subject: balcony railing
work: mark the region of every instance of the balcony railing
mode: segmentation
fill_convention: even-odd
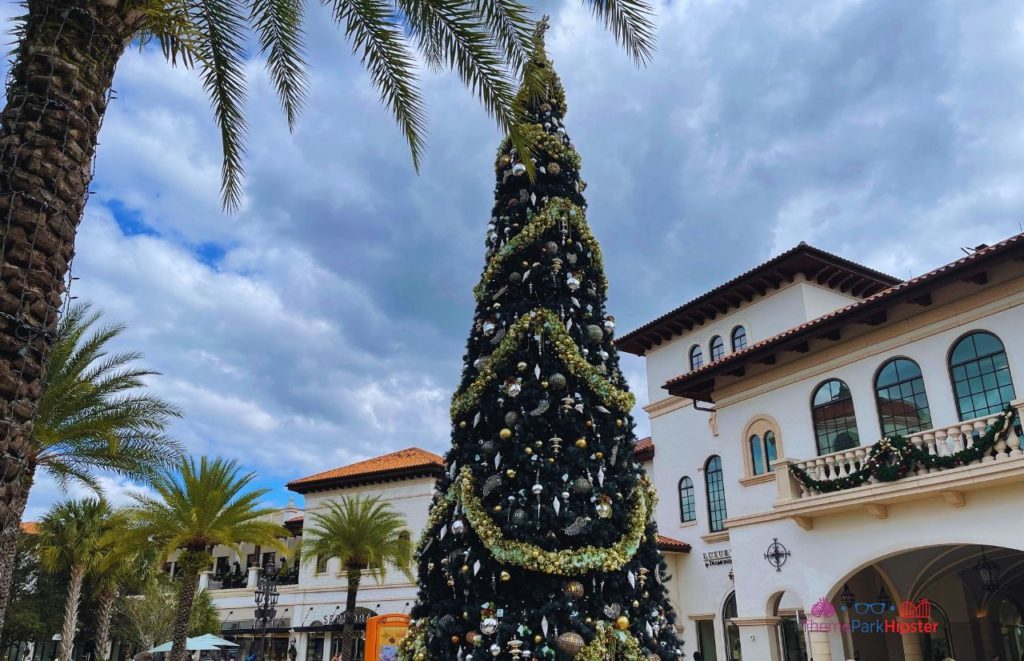
[[[209,589],[213,590],[218,589],[224,589],[245,588],[247,585],[247,574],[227,573],[212,576],[209,583]]]
[[[779,495],[778,506],[798,500],[812,499],[838,493],[847,493],[882,483],[877,477],[871,476],[861,485],[849,487],[849,478],[865,468],[870,457],[871,446],[862,446],[803,460],[781,459],[773,464]],[[954,425],[917,432],[906,437],[908,442],[916,451],[934,457],[951,457],[973,446],[1004,415],[1000,413],[968,420]],[[998,465],[1024,457],[1021,447],[1020,422],[1024,416],[1024,400],[1015,400],[1012,405],[1015,410],[1014,424],[998,439],[993,447],[979,458],[962,465],[947,468],[936,466],[926,467],[915,463],[903,479],[917,477],[963,469],[970,466]],[[818,484],[808,485],[793,474],[792,468],[797,468]]]

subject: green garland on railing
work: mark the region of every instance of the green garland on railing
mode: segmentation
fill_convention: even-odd
[[[790,472],[808,489],[822,493],[829,493],[854,488],[862,485],[873,477],[882,482],[892,482],[903,478],[916,466],[927,468],[949,469],[970,464],[989,454],[998,441],[1006,436],[1015,416],[1015,409],[1009,406],[972,446],[951,455],[941,456],[928,454],[927,448],[918,448],[902,436],[887,437],[875,444],[869,449],[867,457],[860,469],[841,478],[820,480],[814,478],[806,471],[795,465],[790,465]]]

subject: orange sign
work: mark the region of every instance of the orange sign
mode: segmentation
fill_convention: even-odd
[[[409,627],[410,619],[408,615],[400,614],[385,614],[369,618],[366,623],[365,661],[398,661],[398,645],[405,636]]]

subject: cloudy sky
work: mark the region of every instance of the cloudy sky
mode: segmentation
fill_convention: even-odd
[[[258,60],[250,62],[250,139],[246,208],[235,216],[221,214],[218,195],[219,153],[208,104],[193,73],[168,67],[156,53],[129,52],[116,73],[117,96],[103,128],[93,196],[79,234],[74,294],[130,325],[121,346],[145,352],[147,364],[163,373],[151,387],[187,411],[173,432],[194,452],[231,457],[255,471],[277,505],[287,502],[286,480],[412,445],[442,452],[447,444],[446,404],[459,376],[492,196],[494,152],[500,136],[475,101],[450,74],[423,76],[430,113],[430,146],[419,176],[414,172],[404,143],[343,38],[316,6],[307,20],[312,93],[295,133],[289,134]],[[609,309],[627,331],[802,240],[899,276],[917,274],[958,257],[961,248],[1015,234],[1024,218],[1024,5],[1018,2],[849,0],[717,2],[688,0],[658,3],[659,49],[650,67],[637,70],[581,5],[553,3],[549,49],[569,95],[568,129],[584,159],[590,222],[604,249],[611,286]],[[61,494],[50,480],[38,480],[27,516],[34,519]],[[644,399],[642,361],[625,361],[633,389]],[[128,485],[111,477],[106,485],[119,501]],[[5,0],[4,21],[17,8]]]

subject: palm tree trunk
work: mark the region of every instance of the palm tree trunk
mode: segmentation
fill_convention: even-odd
[[[119,589],[115,587],[106,587],[99,596],[99,602],[98,623],[96,635],[96,656],[102,661],[109,661],[112,644],[110,633],[110,628],[116,601],[119,595]]]
[[[173,642],[168,661],[187,661],[188,655],[187,646],[187,635],[199,579],[199,572],[191,562],[185,564],[180,580],[181,584],[175,617],[172,640]]]
[[[12,574],[16,563],[17,545],[20,534],[21,521],[27,502],[27,490],[12,503],[11,513],[15,521],[5,525],[0,531],[0,631],[3,628],[12,579]],[[29,482],[31,482],[31,475],[34,471],[30,468]]]
[[[85,576],[85,568],[81,565],[73,565],[70,574],[69,587],[65,607],[64,620],[61,632],[61,639],[59,657],[60,661],[70,661],[74,646],[74,642],[77,626],[78,616],[82,587]]]
[[[351,661],[354,657],[354,622],[358,591],[360,586],[361,574],[360,569],[347,569],[347,592],[345,618],[343,625],[342,640],[341,661]]]
[[[6,105],[0,115],[0,531],[18,527],[18,502],[27,497],[32,419],[44,387],[43,368],[52,340],[78,225],[82,216],[92,175],[92,161],[116,65],[134,29],[121,15],[120,3],[96,0],[24,0],[26,18],[19,28],[19,42],[9,75]]]

